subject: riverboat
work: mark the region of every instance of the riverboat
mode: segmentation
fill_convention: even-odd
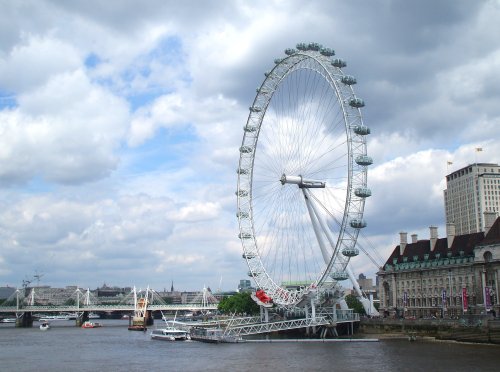
[[[66,320],[70,320],[70,317],[67,315],[44,315],[39,318],[39,321],[43,322],[54,321]]]
[[[48,322],[44,322],[40,324],[39,329],[43,331],[45,331],[49,329],[50,329],[50,324]]]
[[[188,332],[184,330],[177,329],[172,327],[167,327],[169,328],[156,329],[151,332],[151,338],[156,340],[177,341],[181,341],[190,340],[191,338]]]
[[[16,318],[3,318],[5,319],[1,319],[0,322],[1,323],[16,323]]]
[[[87,321],[83,323],[82,328],[88,329],[91,328],[98,328],[102,327],[102,324],[97,322],[93,322]]]
[[[219,328],[213,328],[193,327],[190,334],[192,340],[209,343],[238,343],[245,342],[245,340],[238,336],[233,336],[225,335],[223,329]]]

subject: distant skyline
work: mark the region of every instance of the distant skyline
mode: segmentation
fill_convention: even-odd
[[[368,184],[374,195],[367,200],[365,218],[368,224],[359,242],[384,260],[398,243],[400,230],[428,240],[430,225],[438,226],[439,236],[445,236],[444,192],[445,175],[474,162],[500,163],[500,89],[500,1],[406,1],[391,0],[355,1],[182,1],[10,1],[0,1],[0,284],[20,287],[23,281],[43,272],[39,284],[57,287],[69,285],[93,288],[103,285],[169,288],[173,279],[176,290],[217,289],[234,290],[249,270],[242,258],[236,216],[236,171],[244,125],[256,90],[275,59],[300,42],[319,42],[347,61],[345,72],[357,78],[356,93],[366,102],[362,118],[372,133],[368,138],[368,153],[375,162],[369,169]],[[377,269],[366,256],[353,260],[353,271],[374,279]]]

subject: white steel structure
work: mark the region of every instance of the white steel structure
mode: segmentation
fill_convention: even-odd
[[[260,288],[280,307],[309,306],[309,299],[318,299],[325,289],[332,289],[339,280],[350,279],[366,308],[369,308],[348,265],[350,259],[359,253],[356,245],[359,229],[366,226],[363,216],[365,200],[372,193],[367,187],[367,168],[372,162],[366,151],[366,136],[371,132],[363,123],[360,108],[364,106],[364,101],[356,96],[353,89],[356,79],[344,73],[345,61],[333,57],[335,52],[316,43],[301,43],[294,49],[286,49],[284,58],[276,59],[274,68],[267,72],[250,109],[240,149],[237,196],[239,226],[244,258],[249,266],[249,274]]]

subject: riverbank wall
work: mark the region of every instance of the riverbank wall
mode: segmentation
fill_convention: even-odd
[[[432,337],[442,340],[453,340],[463,342],[485,343],[500,344],[500,319],[493,319],[489,316],[473,315],[456,319],[400,319],[378,318],[363,318],[360,322],[358,332],[364,337],[386,338],[397,337],[407,337],[413,339],[421,337]]]

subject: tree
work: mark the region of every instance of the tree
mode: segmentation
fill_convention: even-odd
[[[345,295],[345,300],[349,308],[354,310],[353,311],[356,313],[358,313],[362,315],[366,314],[364,308],[362,304],[357,297],[351,294],[350,294],[346,296]]]
[[[235,314],[233,313],[242,314],[257,314],[259,311],[259,307],[252,299],[249,292],[241,292],[231,296],[226,297],[219,302],[218,309],[221,312],[225,314]]]

